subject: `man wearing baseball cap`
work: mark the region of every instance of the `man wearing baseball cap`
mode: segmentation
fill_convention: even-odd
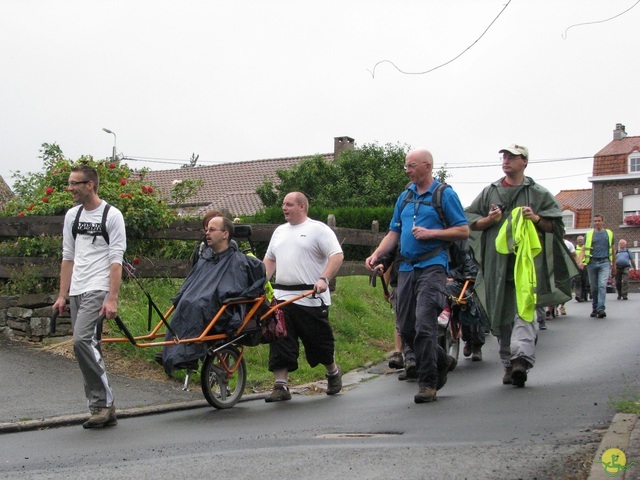
[[[472,231],[472,245],[480,270],[475,284],[478,297],[490,320],[492,333],[499,338],[500,355],[505,371],[502,382],[520,387],[525,385],[528,370],[535,364],[535,346],[537,338],[535,315],[524,315],[521,306],[525,304],[541,307],[563,303],[571,298],[571,277],[577,274],[577,269],[565,250],[563,240],[564,234],[561,207],[549,191],[524,174],[529,160],[529,151],[524,145],[512,144],[500,150],[503,172],[505,176],[487,186],[465,211]],[[520,253],[498,253],[496,240],[505,236],[511,241],[518,242],[517,234],[509,237],[518,226],[522,232],[530,233],[531,244],[540,243],[541,251],[535,255],[529,247],[533,267],[528,272],[535,280],[536,287],[528,292],[517,286],[526,265],[516,260],[529,243],[518,244]],[[552,276],[542,272],[555,272]]]

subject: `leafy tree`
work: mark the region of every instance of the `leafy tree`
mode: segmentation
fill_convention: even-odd
[[[267,179],[256,191],[265,207],[279,206],[287,193],[294,191],[300,191],[306,194],[315,206],[328,207],[346,206],[359,207],[372,207],[393,205],[398,195],[405,187],[408,180],[403,168],[408,146],[386,144],[382,147],[376,144],[367,144],[355,150],[342,152],[335,161],[328,161],[319,155],[305,160],[288,170],[280,170],[276,172],[280,182],[276,185]]]

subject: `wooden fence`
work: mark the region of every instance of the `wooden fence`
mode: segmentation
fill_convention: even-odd
[[[64,216],[30,216],[28,217],[0,217],[0,239],[61,235]],[[138,276],[147,278],[158,277],[168,277],[181,278],[186,277],[190,267],[189,260],[156,259],[144,258],[137,267]],[[37,267],[45,278],[55,278],[59,276],[60,260],[51,258],[29,257],[0,257],[0,278],[10,278],[11,272],[17,267],[27,265]],[[385,235],[379,231],[377,222],[373,222],[371,231],[335,227],[335,220],[330,216],[327,223],[332,226],[341,244],[376,247]],[[196,241],[202,238],[202,221],[177,221],[167,228],[149,233],[147,239],[160,239]],[[251,224],[251,241],[268,243],[277,225],[261,224]],[[337,276],[368,275],[371,273],[364,267],[364,261],[350,261],[346,258]],[[247,238],[237,238],[242,240]]]

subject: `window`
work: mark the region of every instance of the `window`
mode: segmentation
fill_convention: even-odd
[[[623,197],[623,222],[627,225],[640,225],[640,195],[627,195]]]
[[[564,210],[562,213],[562,218],[565,228],[565,230],[573,230],[575,227],[575,215],[573,211],[569,210]]]
[[[629,156],[629,165],[628,172],[631,173],[640,173],[640,152],[637,151],[633,151]]]

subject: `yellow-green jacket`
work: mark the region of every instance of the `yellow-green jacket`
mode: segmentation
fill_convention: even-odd
[[[589,263],[592,255],[592,243],[594,230],[589,230],[585,236],[584,253],[584,257],[583,262],[586,266]],[[608,237],[609,245],[608,253],[610,262],[613,262],[613,233],[610,229],[605,229],[607,233]]]
[[[536,227],[533,222],[525,218],[522,213],[522,207],[516,207],[511,212],[507,219],[502,225],[495,242],[497,252],[501,254],[515,254],[514,275],[514,280],[518,315],[525,321],[533,322],[535,318],[535,309],[537,301],[536,289],[537,285],[537,279],[534,259],[542,250]]]

